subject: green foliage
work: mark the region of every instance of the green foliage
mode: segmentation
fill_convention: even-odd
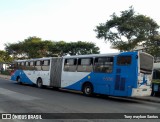
[[[79,42],[69,42],[69,43],[62,41],[56,42],[48,40],[44,40],[44,42],[41,38],[35,37],[29,37],[23,41],[16,43],[10,44],[6,44],[6,52],[7,52],[12,55],[13,55],[14,59],[16,59],[23,58],[21,59],[30,58],[36,58],[56,56],[72,55],[75,55],[99,53],[99,49],[94,43],[78,41]]]
[[[44,41],[40,38],[36,37],[29,37],[29,38],[24,40],[23,42],[22,51],[25,53],[28,58],[36,58],[34,57],[38,58],[46,56],[48,53],[48,49],[51,44],[52,46],[52,42],[50,41]]]
[[[11,75],[11,71],[9,70],[4,70],[6,71],[1,71],[1,74],[6,75]]]
[[[160,57],[160,35],[156,35],[156,36],[151,37],[150,41],[147,41],[145,44],[146,48],[146,52],[154,56],[155,57],[155,61],[158,60],[156,58],[159,57]]]
[[[99,48],[97,47],[96,46],[94,43],[86,42],[79,41],[77,42],[73,42],[67,43],[63,41],[59,41],[61,42],[56,42],[54,47],[53,47],[51,51],[54,52],[58,52],[56,53],[60,56],[69,55],[67,54],[72,55],[78,55],[93,54],[98,54],[99,52]]]
[[[158,24],[152,19],[149,17],[142,15],[138,14],[136,15],[134,10],[131,6],[129,9],[130,10],[121,11],[121,12],[120,16],[117,16],[114,12],[111,16],[111,17],[112,18],[105,23],[98,24],[100,25],[96,27],[95,31],[97,34],[97,38],[102,39],[106,40],[104,41],[109,41],[113,46],[113,47],[122,51],[129,51],[133,49],[140,43],[145,41],[150,41],[150,38],[158,34],[158,33],[157,29],[159,28]]]
[[[0,50],[0,63],[2,63],[11,62],[13,59],[7,52]]]

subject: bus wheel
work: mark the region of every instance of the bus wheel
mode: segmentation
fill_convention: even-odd
[[[41,78],[38,78],[37,81],[37,87],[39,88],[43,88],[43,83]]]
[[[20,77],[17,77],[17,82],[18,84],[22,84],[21,79],[20,81]]]
[[[83,86],[82,91],[85,96],[92,96],[93,94],[93,85],[90,83],[85,83]]]

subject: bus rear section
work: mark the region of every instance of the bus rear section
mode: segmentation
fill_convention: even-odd
[[[138,60],[138,76],[137,85],[136,83],[137,87],[136,88],[132,88],[132,92],[131,96],[150,96],[151,94],[152,89],[151,88],[151,84],[153,72],[153,68],[154,60],[153,56],[149,55],[150,54],[140,52],[138,56],[139,57]]]
[[[118,96],[126,96],[130,97],[141,96],[150,96],[151,94],[151,83],[152,79],[153,63],[154,61],[152,56],[146,53],[138,52],[125,52],[127,53],[122,53],[117,56],[115,70],[115,85],[113,93],[113,95]]]
[[[114,70],[115,68],[114,77],[114,81],[112,86],[113,86],[111,93],[111,95],[118,96],[126,96],[130,97],[132,94],[132,90],[133,88],[137,88],[137,87],[136,83],[137,85],[138,73],[138,52],[125,52],[120,54],[115,57],[115,65]]]

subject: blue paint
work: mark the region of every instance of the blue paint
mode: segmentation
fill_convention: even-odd
[[[147,84],[146,75],[144,73],[143,77],[143,81],[144,82],[140,83],[139,88],[142,84],[143,85]]]
[[[29,84],[32,85],[34,84],[27,76],[23,70],[16,70],[12,76],[11,75],[11,80],[16,81],[17,81],[17,78],[20,77],[20,81],[23,83]]]

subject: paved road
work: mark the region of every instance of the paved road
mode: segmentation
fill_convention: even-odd
[[[100,96],[94,97],[86,97],[79,93],[67,92],[63,90],[57,91],[50,88],[42,89],[37,88],[33,86],[25,85],[20,85],[12,81],[3,79],[0,79],[0,113],[127,113],[160,113],[160,103],[149,102],[145,101],[113,97],[104,97]],[[81,120],[77,120],[80,121],[101,121],[99,120],[88,120],[85,119]],[[120,119],[122,120],[111,120],[114,121],[125,121],[127,122],[129,120],[124,120]],[[53,120],[56,121],[71,121],[69,120]],[[103,121],[112,121],[110,120],[100,120]],[[144,121],[152,121],[148,119]],[[71,120],[74,121],[78,121],[76,120]],[[153,121],[157,121],[159,120],[155,120]],[[47,120],[50,121],[52,120]],[[134,121],[136,120],[131,120]]]

